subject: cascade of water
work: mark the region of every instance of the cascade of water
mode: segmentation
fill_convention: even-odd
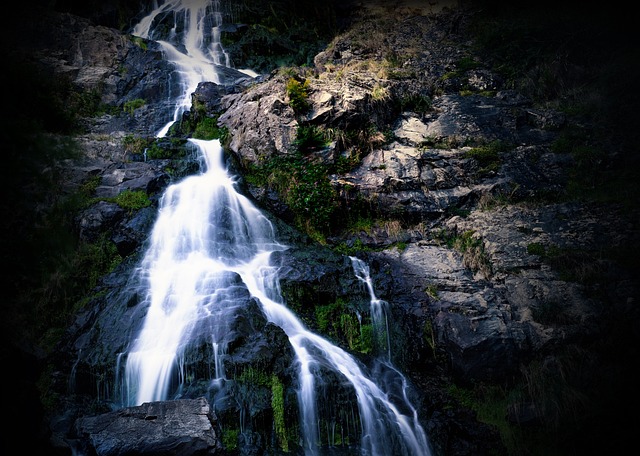
[[[418,421],[416,411],[408,399],[406,380],[387,360],[378,364],[372,374],[350,354],[309,330],[286,306],[281,296],[277,269],[270,262],[272,253],[288,248],[277,241],[270,221],[245,197],[236,191],[236,182],[224,165],[222,148],[217,140],[207,141],[191,139],[191,143],[204,155],[204,170],[168,187],[161,199],[158,217],[151,234],[150,245],[137,271],[146,288],[145,304],[149,307],[144,323],[127,356],[124,387],[128,405],[167,399],[184,379],[184,353],[190,345],[206,340],[213,350],[215,361],[215,382],[225,378],[221,358],[226,352],[227,337],[235,312],[252,297],[258,302],[268,321],[277,325],[285,332],[294,351],[298,383],[298,401],[305,455],[320,455],[316,375],[321,370],[328,370],[339,376],[353,393],[357,401],[357,421],[362,455],[385,456],[390,454],[424,456],[430,455],[427,437]],[[193,83],[213,76],[215,58],[209,53],[195,48],[215,49],[202,36],[205,30],[201,24],[204,13],[213,4],[206,0],[168,0],[145,17],[134,31],[142,36],[154,38],[153,24],[158,15],[171,13],[182,21],[182,44],[165,44],[166,56],[176,62],[185,78],[185,101],[195,88]],[[366,281],[363,265],[355,261],[359,266],[357,276]],[[384,381],[373,381],[376,375],[383,375]],[[177,24],[170,35],[179,36]],[[372,302],[375,295],[371,286]]]
[[[386,352],[387,360],[391,362],[391,352],[390,337],[388,323],[387,309],[388,303],[378,298],[375,293],[368,265],[362,260],[352,256],[350,257],[355,274],[358,279],[365,284],[369,294],[370,300],[370,311],[374,332],[374,340],[378,346],[382,344]]]
[[[219,30],[222,20],[219,1],[214,2],[207,0],[167,0],[144,17],[133,29],[133,35],[157,41],[162,47],[166,57],[176,65],[179,76],[181,99],[177,101],[172,120],[157,133],[157,137],[164,137],[173,123],[180,119],[181,115],[190,109],[191,95],[196,89],[199,82],[209,81],[220,84],[220,78],[215,66],[221,64],[223,59],[226,66],[230,66],[230,58],[222,49]],[[172,26],[167,33],[167,27],[154,27],[159,22],[166,21],[169,13],[173,18]]]

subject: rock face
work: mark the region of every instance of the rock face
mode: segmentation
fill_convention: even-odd
[[[206,398],[169,401],[146,403],[136,407],[125,408],[117,411],[92,417],[81,418],[76,423],[78,435],[78,447],[83,454],[93,454],[99,456],[148,455],[202,456],[220,454],[220,442],[214,429],[216,418]]]
[[[565,190],[576,168],[576,157],[553,147],[570,120],[560,111],[540,106],[512,88],[478,56],[469,54],[467,11],[453,8],[434,13],[421,2],[405,2],[393,11],[382,2],[370,2],[355,10],[349,26],[314,60],[315,67],[272,73],[248,82],[244,74],[227,68],[224,85],[202,83],[191,98],[201,111],[189,114],[216,116],[229,133],[228,151],[241,175],[273,159],[295,155],[299,128],[318,128],[335,134],[326,146],[306,151],[306,160],[327,165],[333,171],[328,177],[344,218],[365,207],[371,224],[331,234],[321,246],[288,225],[291,209],[276,189],[245,182],[246,192],[273,219],[282,242],[292,247],[277,254],[283,297],[312,329],[321,329],[314,309],[343,300],[351,303],[354,314],[366,307],[367,297],[357,285],[349,260],[339,247],[362,246],[356,255],[370,263],[376,291],[391,306],[394,358],[418,390],[419,408],[437,455],[501,454],[502,448],[495,429],[479,422],[475,413],[459,404],[447,391],[451,381],[464,386],[494,384],[505,388],[517,382],[535,392],[535,373],[565,383],[550,400],[573,400],[587,418],[586,429],[595,429],[601,415],[584,404],[594,400],[593,391],[583,391],[571,382],[580,380],[601,392],[627,386],[624,368],[606,357],[612,352],[626,361],[631,350],[624,337],[602,340],[622,328],[637,331],[637,280],[634,267],[615,258],[637,239],[637,207],[551,198]],[[51,388],[65,397],[70,377],[76,383],[72,397],[67,397],[50,425],[61,455],[77,451],[99,455],[222,454],[220,424],[236,426],[243,416],[239,454],[261,454],[273,438],[273,414],[268,385],[243,382],[240,373],[262,369],[285,381],[284,416],[296,420],[295,387],[290,368],[294,358],[283,331],[268,323],[248,294],[234,295],[243,308],[229,334],[228,370],[239,374],[214,398],[201,377],[185,383],[183,399],[100,413],[119,404],[112,385],[119,374],[114,362],[140,327],[145,311],[133,274],[154,220],[159,196],[170,182],[198,169],[187,157],[179,165],[168,159],[146,160],[129,152],[122,141],[128,134],[151,135],[171,118],[166,106],[172,71],[153,42],[143,43],[119,32],[68,14],[52,16],[34,44],[34,57],[86,90],[100,90],[102,101],[121,110],[128,101],[143,98],[148,103],[131,113],[105,114],[85,120],[86,132],[77,137],[84,157],[67,165],[65,186],[78,187],[89,177],[99,177],[94,203],[74,217],[79,239],[90,243],[106,233],[124,261],[102,280],[49,360],[55,367]],[[561,422],[540,395],[510,401],[507,414],[512,423]],[[108,200],[126,190],[142,190],[151,197],[152,206],[130,212]],[[286,84],[292,76],[308,82],[308,109],[293,110]],[[208,372],[212,357],[205,342],[186,357],[192,371]],[[594,383],[577,377],[585,371],[597,372]],[[614,381],[598,374],[605,368],[616,374]],[[460,62],[472,56],[474,68],[466,70]],[[607,429],[627,429],[617,419]],[[87,405],[96,402],[103,408],[96,410]],[[293,443],[291,453],[303,454]]]

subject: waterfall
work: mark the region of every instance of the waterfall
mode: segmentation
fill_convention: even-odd
[[[386,351],[387,361],[391,361],[391,349],[387,310],[388,303],[378,298],[375,293],[372,280],[370,276],[368,265],[362,260],[352,256],[350,257],[355,274],[358,279],[365,284],[367,290],[370,298],[370,311],[374,332],[374,341],[377,347],[383,347]]]
[[[184,381],[184,354],[190,345],[205,340],[209,343],[216,363],[211,383],[224,382],[225,374],[221,359],[227,351],[227,339],[234,316],[240,307],[255,298],[267,320],[281,328],[288,338],[294,353],[297,379],[297,395],[304,452],[309,456],[322,454],[319,425],[317,376],[320,370],[330,370],[352,391],[357,403],[359,446],[363,455],[379,456],[398,455],[429,456],[430,452],[426,435],[418,421],[417,414],[407,395],[408,386],[403,376],[392,366],[388,355],[370,371],[349,353],[309,330],[287,306],[280,293],[278,270],[271,262],[272,253],[288,249],[277,241],[272,223],[236,189],[236,181],[224,164],[224,152],[219,141],[189,140],[202,156],[202,171],[169,186],[160,200],[158,217],[152,231],[149,246],[136,272],[145,287],[144,303],[148,308],[142,328],[133,341],[126,357],[124,394],[126,405],[169,399]],[[218,3],[204,0],[168,0],[141,20],[133,33],[152,39],[161,39],[166,57],[176,64],[183,81],[184,97],[176,102],[176,120],[199,81],[217,81],[215,69],[221,55]],[[153,26],[160,17],[174,17],[174,26],[159,38]],[[364,265],[352,258],[358,279],[370,281]],[[207,17],[217,18],[207,27]],[[157,136],[168,132],[168,125]]]

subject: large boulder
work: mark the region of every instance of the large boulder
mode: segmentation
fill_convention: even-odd
[[[202,398],[145,403],[136,407],[130,407],[95,416],[86,416],[77,421],[78,442],[76,444],[83,454],[94,454],[98,456],[126,456],[143,455],[200,456],[220,454],[221,443],[215,429],[217,419],[207,400]]]

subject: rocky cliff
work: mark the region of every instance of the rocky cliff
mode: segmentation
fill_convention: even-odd
[[[9,154],[10,169],[36,169],[53,193],[32,183],[34,173],[9,177],[8,183],[24,196],[4,203],[4,229],[25,247],[6,246],[6,258],[16,265],[7,320],[6,361],[30,369],[25,396],[40,395],[46,406],[43,423],[21,411],[18,426],[34,430],[34,443],[70,455],[72,443],[100,454],[129,454],[130,441],[109,452],[102,445],[121,430],[105,437],[103,422],[119,423],[123,416],[103,415],[113,403],[114,360],[143,316],[134,290],[123,293],[155,217],[157,198],[169,183],[197,170],[184,139],[203,118],[214,119],[246,194],[270,214],[290,249],[281,256],[283,293],[291,307],[312,326],[357,353],[350,341],[317,321],[317,310],[343,299],[358,302],[357,288],[345,255],[356,255],[370,263],[378,295],[392,305],[395,360],[418,390],[421,416],[437,454],[580,454],[598,448],[621,449],[633,422],[632,362],[637,356],[637,203],[632,92],[624,92],[636,62],[622,75],[614,70],[629,57],[616,20],[587,11],[575,15],[542,3],[532,10],[506,10],[495,2],[450,3],[403,1],[389,5],[383,2],[347,2],[337,9],[339,29],[309,65],[272,68],[254,80],[233,69],[224,70],[228,84],[201,84],[193,96],[194,107],[168,141],[156,142],[151,136],[167,120],[160,117],[171,72],[155,45],[73,13],[42,9],[39,21],[21,9],[25,27],[7,34],[6,55],[68,85],[54,85],[45,103],[30,85],[24,101],[12,94],[11,105],[37,110],[59,96],[68,104],[51,108],[54,116],[74,108],[75,118],[43,129],[47,147],[16,128]],[[22,233],[56,212],[48,209],[85,190],[91,199],[67,215],[72,237],[84,245],[113,246],[120,264],[95,280],[92,287],[65,309],[74,319],[38,322],[41,337],[22,337],[33,332],[18,305],[29,300],[36,314],[61,301],[64,291],[36,285],[49,292],[22,297],[19,288],[34,284],[25,278],[36,236]],[[280,331],[268,325],[255,307],[246,309],[231,356],[236,366],[269,370],[287,378],[286,362],[291,355]],[[239,381],[234,392],[245,404],[220,406],[217,418],[190,402],[163,409],[163,417],[187,406],[203,430],[181,454],[212,454],[224,451],[214,431],[249,405],[255,422],[269,422],[270,405]],[[264,425],[256,425],[240,446],[241,455],[264,450]],[[114,198],[126,191],[142,191],[150,198],[147,207],[124,207]],[[50,151],[71,136],[76,152],[59,158]],[[204,389],[194,381],[184,397],[201,398]],[[48,156],[46,161],[29,157],[22,147]],[[518,54],[537,61],[519,67]],[[143,160],[144,150],[159,151],[154,159]],[[197,367],[206,355],[194,352],[192,363]],[[22,80],[12,71],[6,88]],[[14,128],[21,112],[3,122]],[[90,282],[80,271],[75,279]],[[184,438],[178,426],[174,439]],[[65,332],[52,330],[66,323]]]

